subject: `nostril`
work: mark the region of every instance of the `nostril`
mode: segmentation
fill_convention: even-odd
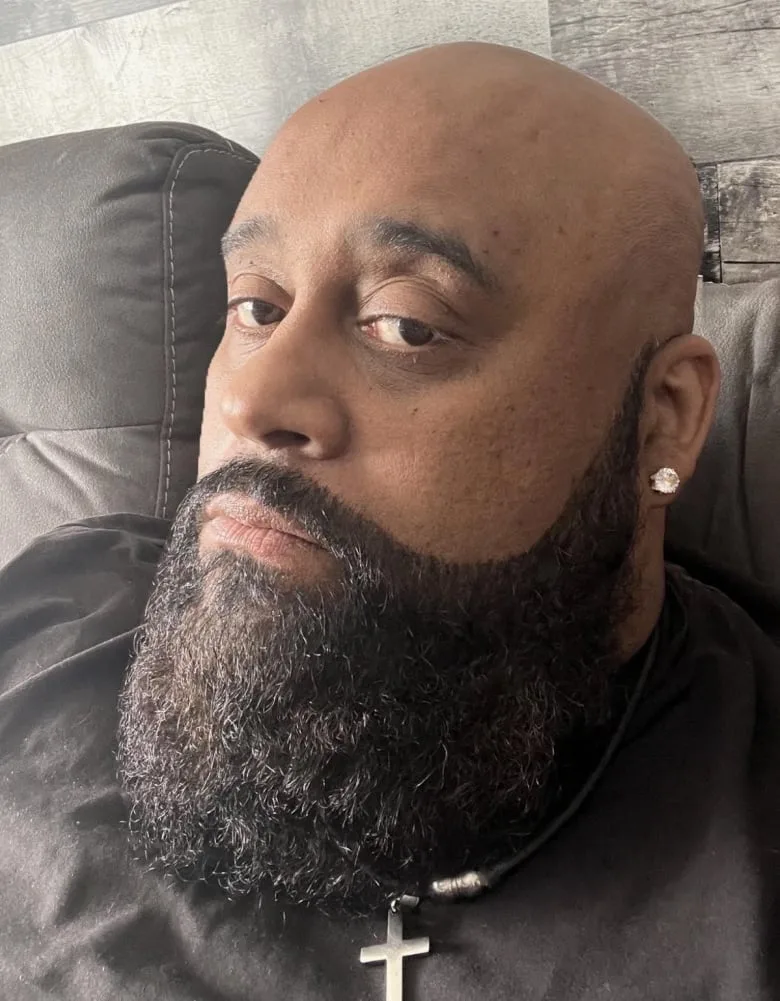
[[[268,447],[277,449],[293,447],[299,447],[308,443],[310,439],[307,435],[289,430],[274,430],[263,435],[264,441]]]

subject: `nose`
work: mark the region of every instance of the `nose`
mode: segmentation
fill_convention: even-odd
[[[219,406],[222,422],[233,437],[240,439],[244,449],[247,442],[273,453],[285,452],[309,459],[335,459],[347,449],[349,421],[337,385],[338,360],[329,357],[324,346],[299,328],[282,324],[265,343],[228,372],[222,382]]]

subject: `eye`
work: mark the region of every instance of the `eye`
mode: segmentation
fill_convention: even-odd
[[[238,326],[250,329],[279,323],[285,315],[284,310],[264,300],[255,298],[244,298],[231,301],[228,305],[228,313],[234,310],[239,320]]]
[[[447,339],[444,335],[435,328],[421,322],[409,318],[396,316],[379,316],[360,323],[361,328],[368,332],[370,336],[392,347],[396,347],[414,349],[427,347],[438,341],[443,341]]]

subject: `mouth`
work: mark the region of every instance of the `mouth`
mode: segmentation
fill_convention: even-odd
[[[246,552],[262,562],[269,562],[284,568],[327,555],[326,550],[298,525],[240,494],[230,493],[219,495],[205,506],[201,534],[202,548],[229,548]]]
[[[204,525],[216,519],[228,519],[251,530],[270,532],[286,535],[319,549],[324,548],[299,526],[275,512],[238,493],[221,494],[207,504],[204,511]]]

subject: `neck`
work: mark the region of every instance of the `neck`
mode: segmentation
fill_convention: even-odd
[[[661,534],[646,532],[635,548],[633,556],[637,570],[637,578],[635,610],[622,626],[619,635],[621,658],[622,662],[627,662],[647,641],[658,621],[664,604],[666,587],[662,529]]]

